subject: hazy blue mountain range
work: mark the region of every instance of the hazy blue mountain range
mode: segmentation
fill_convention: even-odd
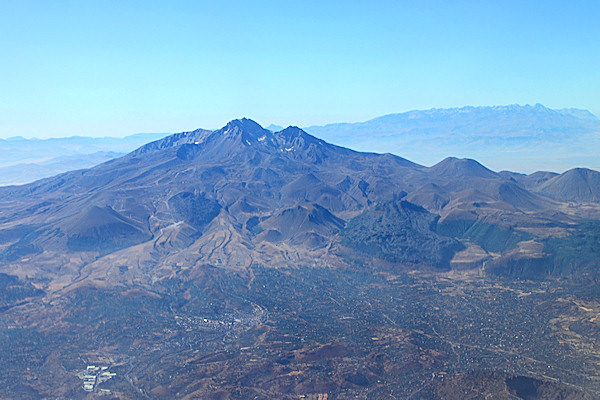
[[[78,136],[62,138],[42,139],[27,139],[20,137],[0,139],[0,185],[18,184],[25,183],[71,170],[91,167],[127,153],[144,144],[168,135],[164,133],[140,133],[121,138],[110,137],[96,138]]]
[[[280,131],[284,129],[284,127],[278,125],[272,124],[268,126],[267,125],[266,129],[271,131],[276,132]]]
[[[99,151],[91,154],[78,154],[61,156],[37,163],[22,163],[0,167],[0,185],[15,185],[22,184],[73,170],[89,168],[115,158],[123,156],[125,154],[109,151]]]
[[[553,110],[540,104],[523,106],[519,105],[420,110],[382,116],[365,122],[332,124],[307,127],[306,131],[332,143],[361,151],[390,152],[425,165],[431,165],[448,156],[465,157],[476,159],[494,170],[510,170],[530,173],[539,170],[562,172],[575,167],[600,168],[600,120],[588,111],[576,109]]]

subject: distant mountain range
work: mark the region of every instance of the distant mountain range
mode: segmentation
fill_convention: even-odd
[[[96,138],[76,136],[72,137],[47,139],[27,139],[20,137],[15,137],[7,139],[0,139],[0,186],[7,185],[28,183],[32,181],[76,169],[88,168],[125,154],[148,142],[164,137],[166,133],[143,133],[120,138],[108,137]]]
[[[496,171],[509,170],[529,173],[540,170],[560,172],[576,167],[600,168],[600,120],[588,111],[576,109],[555,110],[537,104],[522,106],[518,105],[485,107],[470,107],[416,111],[387,115],[364,122],[354,123],[340,123],[306,127],[306,131],[329,142],[361,151],[388,152],[399,155],[424,165],[431,165],[448,156],[465,157],[478,160]]]
[[[110,151],[100,151],[90,154],[79,154],[59,156],[35,163],[21,163],[0,167],[0,186],[9,185],[17,185],[27,183],[44,178],[73,170],[89,168],[118,157],[125,155],[124,153],[118,153]]]

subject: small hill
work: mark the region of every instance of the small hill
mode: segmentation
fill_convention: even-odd
[[[345,225],[345,221],[333,215],[326,209],[314,203],[303,203],[293,207],[286,209],[267,219],[259,225],[264,233],[262,234],[266,240],[275,241],[288,240],[294,244],[306,244],[310,247],[319,247],[327,243],[327,238],[337,234]]]
[[[498,174],[504,178],[518,183],[529,189],[535,189],[549,180],[559,175],[558,173],[546,171],[539,171],[529,174],[523,174],[507,171],[502,171]]]
[[[475,160],[465,158],[461,159],[453,157],[448,157],[428,169],[433,174],[439,177],[448,177],[454,179],[458,177],[464,178],[469,177],[487,178],[490,179],[497,178],[497,174],[485,167]]]
[[[595,171],[583,168],[575,168],[553,177],[545,181],[535,189],[539,192],[555,199],[563,201],[576,202],[600,202],[600,172]]]
[[[105,207],[93,206],[74,217],[61,226],[67,236],[67,246],[70,251],[75,252],[96,251],[102,254],[108,253],[146,241],[151,237],[150,233],[138,224],[131,220],[121,215],[110,207]]]

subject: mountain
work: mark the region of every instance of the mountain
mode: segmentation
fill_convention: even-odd
[[[171,135],[144,145],[130,153],[88,169],[72,171],[24,185],[0,187],[0,325],[0,335],[9,345],[0,349],[0,398],[82,398],[101,394],[118,398],[208,398],[219,399],[276,398],[342,399],[351,398],[462,398],[465,391],[497,398],[561,398],[597,398],[600,393],[597,346],[600,266],[600,201],[589,195],[599,188],[595,171],[583,170],[565,174],[494,172],[473,159],[449,157],[428,168],[392,154],[364,153],[336,146],[293,126],[273,132],[244,117],[214,131],[200,129]]]
[[[594,216],[596,208],[576,213],[563,211],[559,202],[598,202],[598,172],[579,169],[542,179],[517,174],[493,172],[474,160],[449,158],[427,168],[390,154],[361,153],[327,143],[293,126],[275,133],[248,119],[233,120],[218,131],[197,130],[174,135],[148,144],[129,154],[90,169],[70,172],[23,186],[1,188],[0,232],[9,238],[15,229],[28,231],[18,241],[6,240],[3,258],[17,264],[29,264],[33,261],[48,279],[68,282],[81,277],[81,267],[117,250],[150,266],[160,266],[175,258],[194,263],[234,262],[248,268],[248,262],[276,256],[278,247],[288,245],[335,254],[332,248],[343,242],[358,250],[375,246],[372,237],[399,236],[391,250],[372,251],[386,259],[407,263],[409,258],[383,255],[416,249],[427,243],[439,243],[429,248],[432,257],[416,252],[411,263],[449,267],[454,253],[462,246],[449,240],[468,240],[487,249],[464,229],[455,230],[457,225],[467,226],[485,221],[493,231],[512,232],[516,235],[510,245],[502,247],[498,263],[525,238],[544,244],[545,234],[524,234],[541,225],[565,226],[587,216]],[[372,228],[395,220],[390,227],[406,226],[409,231],[384,234]],[[177,254],[156,250],[157,242],[179,249]],[[391,208],[389,201],[399,196],[406,199]],[[419,213],[425,222],[411,225]],[[198,252],[200,248],[214,248],[220,251]],[[221,244],[223,232],[227,232],[228,240]],[[256,248],[270,247],[257,255]],[[438,232],[443,232],[451,238],[438,237]],[[66,263],[57,270],[59,259]]]
[[[391,114],[360,123],[341,123],[307,127],[306,131],[333,143],[362,151],[391,152],[429,166],[448,156],[472,157],[497,170],[508,169],[532,172],[539,170],[563,171],[583,164],[593,169],[600,168],[596,155],[600,149],[600,119],[585,110],[571,109],[555,110],[537,104],[521,106],[517,105],[485,107],[469,107],[445,109],[418,110],[397,114]]]
[[[284,129],[284,127],[278,125],[272,124],[271,124],[265,128],[268,130],[272,130],[270,131],[276,132],[280,131]]]
[[[102,138],[80,137],[55,138],[51,139],[27,139],[20,137],[15,137],[7,139],[0,139],[0,150],[2,154],[0,161],[0,186],[7,185],[28,183],[35,180],[76,169],[88,168],[106,161],[123,155],[150,141],[158,139],[168,135],[164,134],[136,134],[121,138],[106,137]]]
[[[21,221],[22,225],[32,227],[28,237],[7,247],[7,254],[20,254],[35,258],[44,253],[42,264],[53,264],[72,252],[70,230],[64,226],[71,217],[96,207],[116,213],[115,218],[131,220],[143,234],[133,236],[138,239],[150,235],[154,239],[141,247],[149,247],[147,263],[161,263],[173,255],[149,251],[168,232],[194,230],[199,242],[194,245],[213,246],[211,234],[218,236],[223,229],[236,237],[222,251],[231,251],[247,241],[254,241],[243,228],[251,217],[258,217],[262,221],[258,226],[282,233],[288,229],[266,221],[271,218],[277,220],[280,213],[306,203],[313,209],[320,206],[342,218],[358,213],[369,203],[389,195],[390,185],[398,185],[409,174],[422,168],[405,160],[389,155],[363,154],[328,144],[294,127],[275,133],[264,129],[250,119],[234,120],[223,128],[214,132],[200,130],[172,136],[146,145],[126,156],[87,170],[71,172],[23,186],[0,188],[0,198],[4,199],[0,220],[11,226],[30,210],[36,210],[36,222]],[[192,212],[204,206],[205,201],[218,204],[219,211],[200,218],[205,227],[201,230]],[[182,249],[177,257],[189,256],[198,259],[193,245],[189,250]],[[83,253],[81,262],[89,262],[99,255]],[[92,229],[99,244],[106,240],[98,230]],[[211,256],[203,254],[200,258],[207,262],[214,262],[215,252]],[[347,178],[352,181],[342,191],[339,184]],[[328,232],[327,222],[312,221]],[[47,259],[50,251],[55,252],[56,260]],[[393,183],[389,182],[388,175],[398,176]],[[87,242],[93,250],[93,234]],[[243,247],[237,254],[249,253]],[[63,267],[61,274],[68,273],[69,268]],[[72,274],[80,267],[73,265]],[[372,176],[371,168],[378,172]]]
[[[574,168],[559,174],[551,172],[539,171],[528,175],[502,171],[499,175],[519,183],[531,191],[543,194],[548,197],[565,202],[575,202],[580,203],[600,201],[600,174],[596,171],[584,168]]]
[[[580,119],[588,119],[593,121],[597,121],[598,117],[586,110],[577,109],[573,108],[566,108],[568,109],[564,109],[556,110],[559,112],[566,115],[571,115],[576,117]]]
[[[600,202],[600,172],[582,168],[576,168],[567,171],[562,174],[553,177],[540,184],[535,190],[548,196],[562,201],[579,202]]]
[[[496,174],[476,161],[471,159],[459,159],[452,157],[448,157],[433,166],[429,169],[433,174],[440,177],[453,178],[468,176],[468,177],[491,178],[495,178]]]

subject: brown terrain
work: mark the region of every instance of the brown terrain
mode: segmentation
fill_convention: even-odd
[[[200,130],[173,135],[91,169],[70,172],[26,185],[0,188],[0,334],[3,344],[0,356],[0,398],[280,399],[466,399],[470,398],[543,399],[592,399],[600,397],[600,177],[600,172],[582,169],[526,175],[492,171],[473,160],[448,158],[428,168],[390,154],[361,153],[326,143],[293,126],[274,133],[245,118],[216,131]]]

